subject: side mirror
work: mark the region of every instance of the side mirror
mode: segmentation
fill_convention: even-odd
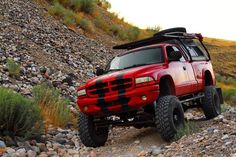
[[[103,69],[98,67],[97,69],[96,67],[96,72],[94,73],[98,76],[103,75],[104,74],[104,70]]]
[[[171,61],[179,61],[182,56],[181,52],[179,51],[170,51],[172,52],[167,52],[168,60]]]

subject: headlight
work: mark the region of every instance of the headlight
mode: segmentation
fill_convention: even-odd
[[[152,82],[155,80],[151,77],[139,77],[141,78],[136,78],[135,81],[136,84],[144,83],[148,82]]]
[[[86,95],[86,90],[84,88],[83,90],[79,90],[78,92],[78,96],[81,96]]]

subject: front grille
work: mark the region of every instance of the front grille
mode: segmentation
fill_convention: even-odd
[[[127,78],[125,79],[120,79],[112,81],[111,82],[111,87],[112,91],[118,91],[127,89],[132,87],[132,79],[131,78]]]
[[[130,78],[126,78],[124,79],[118,79],[108,82],[104,82],[96,83],[96,84],[91,86],[87,88],[89,94],[92,95],[103,95],[110,92],[115,92],[119,91],[117,92],[123,91],[132,87],[132,79]]]
[[[88,88],[88,93],[92,95],[96,95],[108,93],[109,91],[108,84],[106,81],[105,83],[103,82],[99,83],[96,83],[96,84],[89,87]]]

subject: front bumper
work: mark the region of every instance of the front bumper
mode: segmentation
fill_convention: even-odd
[[[156,100],[157,100],[159,93],[159,85],[155,84],[156,85],[142,86],[144,87],[134,88],[135,89],[119,94],[117,91],[117,94],[109,95],[109,93],[105,95],[102,99],[103,100],[103,104],[99,104],[101,98],[97,97],[97,98],[85,96],[83,97],[79,97],[77,100],[78,107],[79,107],[81,111],[87,114],[93,114],[91,115],[97,114],[101,114],[108,113],[117,112],[125,110],[131,110],[138,109],[142,107],[152,103]],[[146,99],[143,99],[145,95]],[[123,100],[127,100],[128,101],[123,101]]]

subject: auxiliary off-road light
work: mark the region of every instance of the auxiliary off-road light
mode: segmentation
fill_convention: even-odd
[[[148,100],[147,99],[147,98],[144,94],[142,97],[143,102],[144,101]]]
[[[135,79],[135,82],[136,86],[141,86],[145,85],[154,84],[155,82],[153,78],[148,76],[146,77],[140,77]]]
[[[86,95],[86,90],[84,89],[82,90],[80,90],[76,93],[78,93],[78,96],[82,96]]]

